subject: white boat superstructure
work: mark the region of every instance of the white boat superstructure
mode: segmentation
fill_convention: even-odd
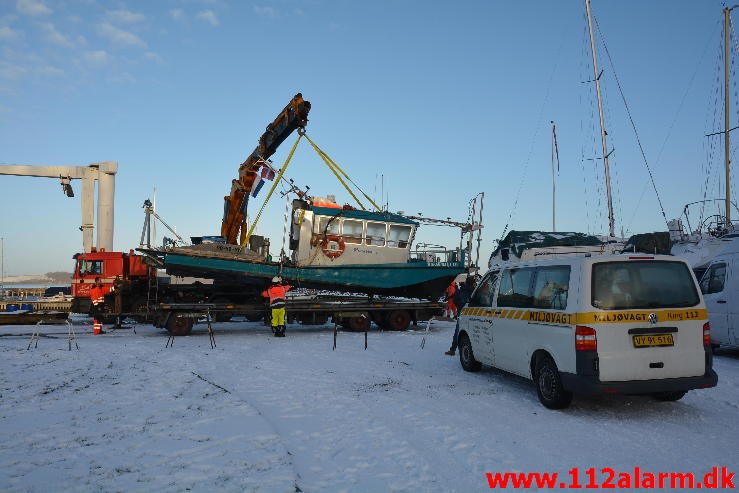
[[[723,8],[724,26],[724,130],[710,135],[714,136],[723,135],[724,139],[725,197],[716,199],[709,199],[687,204],[684,208],[681,218],[672,220],[668,222],[670,237],[673,242],[671,254],[686,258],[699,279],[715,257],[725,251],[727,247],[739,238],[739,228],[731,219],[731,209],[738,207],[731,201],[730,170],[730,118],[729,61],[730,57],[729,40],[730,13],[735,7]],[[696,227],[692,229],[689,213],[690,207],[698,204],[701,210],[699,219]],[[715,214],[709,213],[705,218],[705,211],[707,207],[711,207],[713,203],[724,204],[723,210],[717,210]]]

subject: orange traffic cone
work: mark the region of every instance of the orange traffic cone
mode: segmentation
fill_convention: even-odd
[[[96,320],[94,320],[93,329],[93,335],[98,335],[102,333],[102,324],[100,321]]]

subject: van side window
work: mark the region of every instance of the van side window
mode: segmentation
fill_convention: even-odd
[[[703,276],[701,280],[700,287],[703,294],[717,293],[723,291],[725,282],[726,272],[726,263],[718,263],[711,266],[707,272]]]
[[[533,296],[534,300],[534,306],[538,308],[562,310],[566,309],[568,294],[570,274],[570,266],[554,266],[550,267],[542,267],[537,270]]]
[[[497,271],[489,274],[483,278],[477,288],[474,292],[467,306],[474,307],[490,307],[492,304],[495,287],[498,277],[499,272]]]
[[[522,308],[534,306],[531,290],[532,280],[536,269],[532,267],[530,268],[524,268],[510,269],[503,271],[501,278],[497,304],[500,307],[520,307]]]

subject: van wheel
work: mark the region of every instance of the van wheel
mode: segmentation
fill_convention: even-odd
[[[671,402],[679,400],[686,395],[687,391],[667,391],[665,392],[657,392],[653,394],[654,398],[660,401]]]
[[[562,385],[560,374],[554,361],[548,355],[539,360],[536,369],[536,374],[535,378],[538,396],[541,403],[546,407],[550,409],[562,409],[568,407],[572,399],[572,393],[565,391]]]
[[[475,360],[474,355],[469,338],[466,334],[462,334],[459,338],[459,356],[461,365],[465,371],[474,372],[481,370],[481,363]]]

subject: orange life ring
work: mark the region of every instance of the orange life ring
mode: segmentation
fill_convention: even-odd
[[[345,243],[342,236],[337,235],[326,235],[321,245],[321,249],[326,256],[331,259],[334,259],[342,255],[345,249]],[[329,248],[330,243],[334,242],[338,245],[338,249],[333,249]]]

